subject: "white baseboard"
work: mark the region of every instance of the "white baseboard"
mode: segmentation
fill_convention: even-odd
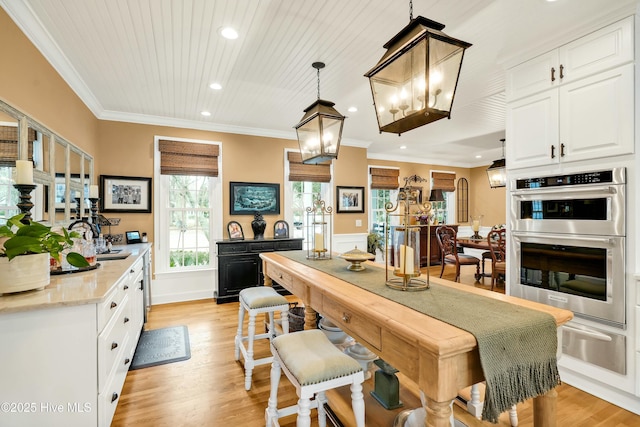
[[[217,269],[208,269],[189,272],[156,273],[155,277],[151,284],[151,303],[152,305],[212,298],[217,290]]]

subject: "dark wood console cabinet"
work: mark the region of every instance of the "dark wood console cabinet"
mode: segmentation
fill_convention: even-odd
[[[435,231],[438,225],[433,225],[429,227],[423,226],[420,231],[420,266],[424,267],[428,265],[439,265],[441,262],[441,253]],[[428,240],[430,246],[430,261],[428,264],[427,245]],[[458,225],[453,225],[445,224],[448,226],[458,231]],[[428,234],[431,236],[427,239]]]
[[[217,241],[218,273],[218,293],[215,300],[219,304],[238,300],[238,293],[245,288],[263,285],[262,261],[258,255],[263,252],[301,250],[303,238],[290,238],[284,239],[238,240],[225,240]],[[283,294],[289,293],[274,282],[274,288]]]

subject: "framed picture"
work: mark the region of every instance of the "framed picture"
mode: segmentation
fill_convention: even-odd
[[[280,214],[280,201],[279,184],[263,183],[230,182],[230,215],[253,215],[258,212],[262,214]]]
[[[227,225],[228,235],[230,240],[244,240],[244,236],[242,227],[238,222],[234,221],[230,221]]]
[[[413,193],[415,192],[416,194],[416,202],[420,204],[422,203],[423,199],[423,187],[409,186],[405,187],[403,188],[405,188]]]
[[[274,227],[274,237],[275,239],[284,238],[289,238],[289,226],[287,222],[283,220],[279,220],[275,222]]]
[[[355,187],[337,186],[337,213],[364,213],[365,198],[364,187]]]
[[[101,212],[151,213],[151,178],[147,178],[120,176],[100,175],[100,194]]]

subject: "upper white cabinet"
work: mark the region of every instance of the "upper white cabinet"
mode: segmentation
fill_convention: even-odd
[[[530,60],[512,68],[508,71],[506,81],[506,95],[508,101],[513,101],[590,75],[611,68],[633,61],[634,57],[633,40],[633,16],[625,19]]]
[[[507,77],[509,94],[507,108],[506,137],[509,142],[506,146],[507,166],[511,169],[547,165],[562,162],[576,161],[634,153],[634,68],[633,61],[632,18],[628,18],[518,66],[508,71]],[[546,68],[547,78],[540,78]],[[560,62],[554,62],[558,58],[565,58]]]

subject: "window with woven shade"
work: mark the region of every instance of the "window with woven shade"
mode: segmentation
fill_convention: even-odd
[[[455,185],[456,178],[456,174],[454,173],[432,172],[432,183],[431,190],[441,190],[444,192],[454,192],[456,188]]]
[[[399,183],[398,179],[399,175],[399,169],[394,169],[380,168],[370,167],[371,183],[371,189],[386,189],[391,190],[399,188]]]
[[[317,164],[306,164],[302,163],[302,157],[299,151],[291,151],[287,153],[287,159],[289,163],[289,181],[320,182],[331,182],[331,162],[329,161]]]
[[[15,161],[18,159],[19,151],[18,143],[19,139],[17,126],[0,126],[0,166],[11,167],[15,167]],[[28,160],[33,160],[33,142],[36,138],[36,133],[34,129],[29,129],[28,136]]]
[[[203,176],[218,177],[218,166],[219,146],[214,144],[206,144],[167,140],[159,140],[158,144],[158,148],[160,152],[160,173],[164,175],[182,175]]]

